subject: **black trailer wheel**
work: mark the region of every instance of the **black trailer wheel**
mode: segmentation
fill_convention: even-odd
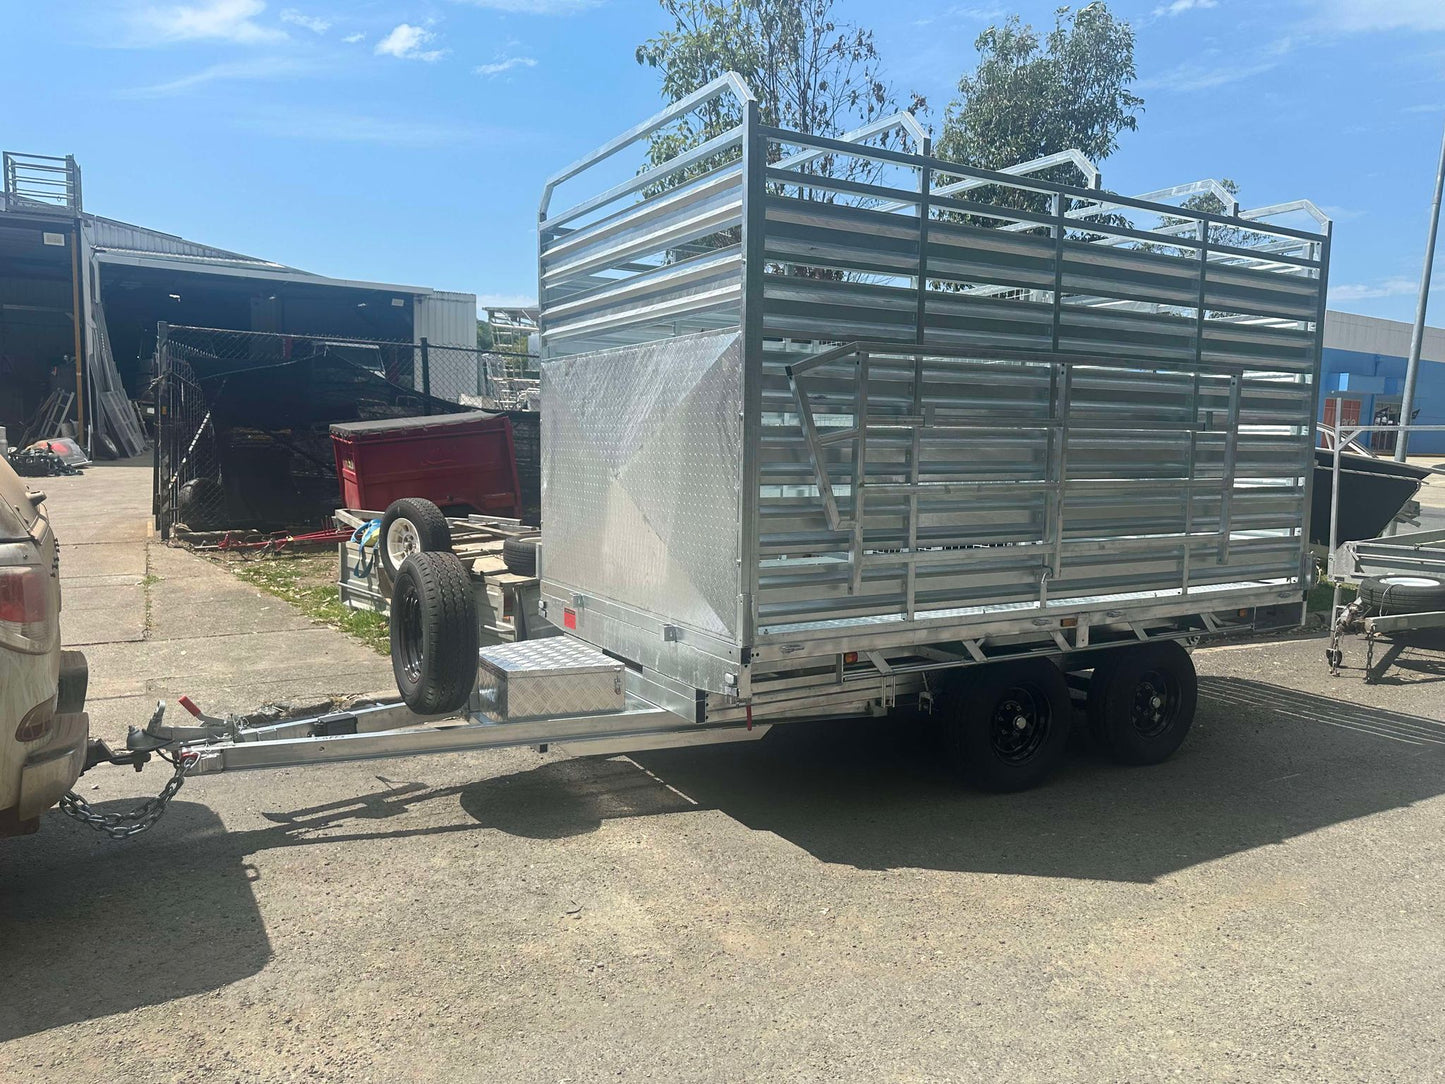
[[[537,559],[540,536],[518,538],[507,538],[503,540],[502,554],[504,563],[509,571],[517,575],[534,577],[537,573]]]
[[[469,575],[461,560],[451,553],[421,552],[407,557],[396,576],[390,610],[390,643],[394,674],[401,697],[414,712],[426,715],[454,712],[464,706],[475,684],[478,665],[478,619]]]
[[[1065,675],[1052,663],[1043,659],[987,664],[963,672],[949,691],[943,718],[948,754],[955,769],[970,783],[992,791],[1017,791],[1037,785],[1058,768],[1066,754],[1072,711]]]
[[[1382,615],[1398,615],[1435,612],[1445,610],[1445,579],[1434,575],[1416,572],[1409,572],[1366,578],[1359,585],[1360,598]]]
[[[452,543],[449,524],[441,509],[429,500],[418,498],[402,498],[393,502],[386,510],[379,529],[378,552],[384,569],[394,583],[404,561],[414,553],[450,553]]]
[[[1168,641],[1119,648],[1096,667],[1090,682],[1086,708],[1091,732],[1099,746],[1119,763],[1139,765],[1160,763],[1172,755],[1184,741],[1192,724],[1197,704],[1197,677],[1190,655],[1178,642]]]

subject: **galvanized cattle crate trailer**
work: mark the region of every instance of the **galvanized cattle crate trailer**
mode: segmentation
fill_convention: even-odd
[[[198,771],[515,744],[564,743],[594,752],[757,737],[772,723],[919,708],[935,717],[962,772],[983,785],[1007,790],[1036,783],[1061,760],[1074,693],[1083,692],[1093,735],[1121,761],[1154,762],[1174,752],[1193,717],[1196,682],[1184,642],[1298,620],[1313,571],[1306,534],[1330,225],[1307,200],[1242,211],[1226,188],[1209,180],[1132,198],[1107,192],[1077,151],[991,173],[936,158],[912,117],[900,114],[834,140],[766,127],[744,81],[729,74],[626,132],[548,181],[538,220],[544,518],[539,567],[546,615],[564,638],[478,651],[446,553],[413,556],[392,603],[394,663],[406,702],[260,732],[204,720],[190,751]],[[720,133],[668,158],[659,138],[692,118]],[[396,728],[413,711],[463,714],[461,724]]]

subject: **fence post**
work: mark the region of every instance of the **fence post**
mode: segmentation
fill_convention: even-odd
[[[422,374],[422,389],[424,397],[424,414],[429,416],[432,412],[430,372],[429,365],[429,347],[428,338],[424,336],[420,338],[420,351]]]
[[[168,438],[170,433],[167,416],[169,407],[170,382],[168,375],[168,346],[169,326],[166,321],[159,321],[157,327],[157,335],[155,351],[156,380],[154,397],[155,429],[153,436],[153,516],[155,525],[163,541],[168,541],[170,521],[163,518],[162,481],[163,440]],[[169,462],[168,449],[164,459]]]

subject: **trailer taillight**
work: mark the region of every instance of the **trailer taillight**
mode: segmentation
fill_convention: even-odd
[[[42,652],[50,649],[55,631],[54,616],[50,611],[50,587],[48,572],[38,565],[0,567],[0,643],[27,652]]]

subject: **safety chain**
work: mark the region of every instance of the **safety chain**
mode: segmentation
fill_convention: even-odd
[[[140,834],[151,828],[165,812],[169,803],[184,785],[187,770],[198,760],[197,754],[182,753],[175,757],[175,771],[158,795],[127,811],[114,813],[100,813],[95,811],[86,800],[74,791],[69,791],[60,799],[59,808],[64,814],[114,839],[126,839]]]

